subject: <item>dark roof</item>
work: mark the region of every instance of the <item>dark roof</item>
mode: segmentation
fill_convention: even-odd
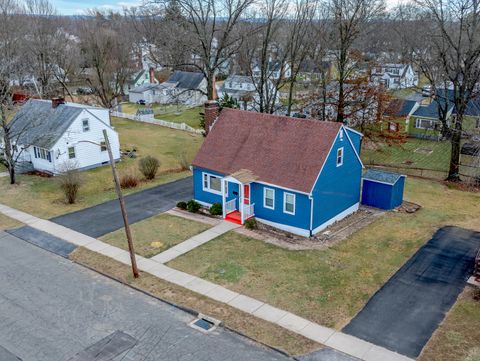
[[[381,170],[373,169],[369,169],[363,174],[363,179],[375,182],[384,183],[391,185],[394,185],[401,177],[405,176],[397,173],[394,173],[388,172]]]
[[[386,115],[396,117],[404,117],[408,116],[416,105],[418,103],[414,100],[394,99],[389,103],[389,104],[385,112]]]
[[[15,139],[17,139],[19,144],[26,145],[34,145],[46,149],[51,149],[75,120],[87,106],[82,106],[63,104],[54,109],[52,105],[51,101],[31,99],[21,107],[11,122],[11,131]]]
[[[413,115],[417,117],[422,117],[433,118],[438,119],[439,115],[438,110],[439,104],[443,104],[436,101],[438,100],[433,100],[429,105],[423,106],[418,107],[416,111],[415,111]],[[452,110],[454,104],[450,104],[448,110]]]
[[[248,170],[252,172],[258,181],[308,193],[312,190],[318,175],[327,157],[331,147],[342,124],[335,122],[325,122],[309,119],[304,119],[224,108],[195,158],[192,165],[230,175],[241,170]]]
[[[176,87],[183,89],[197,89],[204,78],[204,74],[195,72],[175,71],[174,72],[167,81],[167,83],[177,83]]]

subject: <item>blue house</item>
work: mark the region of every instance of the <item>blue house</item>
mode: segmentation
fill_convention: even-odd
[[[359,156],[362,134],[339,123],[295,118],[224,108],[210,123],[206,110],[206,122],[210,125],[208,135],[192,164],[193,171],[195,200],[208,207],[214,203],[222,203],[224,219],[242,224],[249,218],[254,217],[261,222],[298,235],[310,236],[357,210],[359,206],[362,171],[363,166]]]
[[[369,206],[387,210],[393,209],[401,205],[403,201],[403,194],[404,190],[405,176],[400,174],[383,171],[382,170],[368,169],[363,176],[362,199],[362,204]]]

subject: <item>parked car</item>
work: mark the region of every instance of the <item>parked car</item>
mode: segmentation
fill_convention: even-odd
[[[146,101],[142,99],[140,100],[139,100],[135,103],[141,105],[146,105]]]

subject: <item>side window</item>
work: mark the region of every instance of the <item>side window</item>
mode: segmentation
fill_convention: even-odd
[[[296,199],[295,194],[289,193],[284,193],[284,204],[283,209],[284,213],[295,215],[295,205]]]
[[[82,123],[83,132],[88,132],[90,130],[89,121],[88,119],[84,119],[83,118]]]
[[[274,209],[275,199],[275,193],[274,189],[266,188],[264,188],[264,207],[270,209]]]
[[[74,159],[76,158],[75,149],[74,147],[69,147],[68,150],[68,155],[69,159]]]
[[[337,150],[337,154],[336,163],[337,167],[342,166],[343,164],[344,148],[342,147]]]
[[[102,152],[107,151],[106,141],[105,143],[105,141],[101,141],[100,144],[101,153]]]

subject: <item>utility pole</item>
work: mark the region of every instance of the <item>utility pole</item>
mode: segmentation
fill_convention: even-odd
[[[123,218],[128,245],[134,278],[139,278],[139,272],[137,266],[133,243],[130,227],[129,225],[127,213],[123,196],[116,168],[116,166],[111,149],[110,143],[107,134],[106,130],[104,128],[103,132],[105,143],[108,153],[112,170],[113,176],[115,183],[116,192],[118,197]]]

